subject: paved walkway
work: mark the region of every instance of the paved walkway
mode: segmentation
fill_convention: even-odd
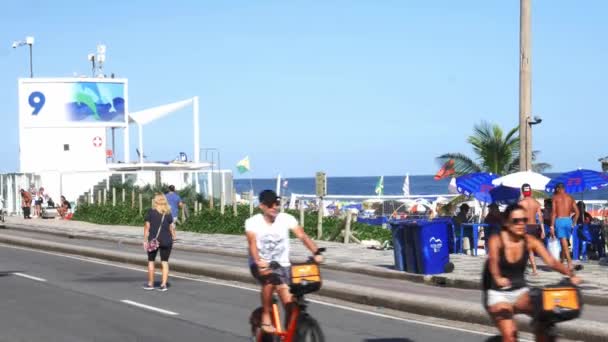
[[[327,248],[326,258],[327,264],[337,269],[342,268],[347,271],[360,272],[370,271],[374,275],[395,278],[405,273],[392,270],[394,263],[392,250],[375,250],[356,244],[347,244],[320,241],[319,245]],[[131,242],[141,241],[143,236],[143,227],[100,225],[77,221],[34,219],[30,220],[14,217],[8,217],[5,223],[9,226],[45,232],[114,240],[118,239]],[[175,244],[176,248],[182,248],[224,254],[247,255],[247,243],[244,235],[204,234],[178,231],[178,239]],[[450,259],[456,266],[452,273],[437,275],[451,281],[447,284],[460,284],[464,287],[471,287],[471,284],[479,284],[485,256],[472,256],[456,254],[451,254]],[[584,279],[583,292],[589,295],[608,298],[608,266],[603,266],[595,262],[588,262],[579,274]],[[563,276],[559,273],[547,270],[541,266],[537,277],[528,276],[528,281],[534,285],[539,285],[556,282]],[[304,258],[308,256],[308,252],[301,243],[295,240],[292,244],[292,255],[296,258]]]

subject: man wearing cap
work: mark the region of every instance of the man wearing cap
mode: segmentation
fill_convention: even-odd
[[[564,183],[558,183],[556,186],[552,201],[551,233],[553,238],[554,234],[561,241],[562,259],[567,259],[568,268],[572,269],[572,262],[568,246],[568,242],[571,236],[572,230],[574,226],[574,222],[577,222],[579,215],[579,211],[573,198],[569,195],[565,193]],[[574,219],[570,216],[574,212]]]
[[[527,234],[532,235],[539,239],[543,240],[545,236],[544,227],[543,228],[541,207],[537,200],[532,197],[532,188],[528,183],[522,185],[521,190],[523,198],[518,204],[525,209],[527,222],[526,229]],[[532,275],[537,275],[537,270],[534,253],[530,251],[529,255],[529,259],[532,266]],[[540,221],[540,224],[536,223]]]
[[[290,304],[293,300],[288,287],[290,275],[289,241],[290,231],[313,253],[315,262],[320,263],[324,260],[316,245],[308,236],[292,215],[285,213],[279,213],[280,199],[273,190],[264,190],[259,195],[259,207],[262,212],[246,220],[245,227],[249,250],[249,262],[251,273],[262,285],[261,295],[262,299],[262,306],[261,329],[268,334],[275,331],[271,319],[272,294],[276,290],[287,311],[290,312]],[[274,271],[268,268],[273,261],[279,263],[281,268]],[[273,274],[279,277],[268,277]]]

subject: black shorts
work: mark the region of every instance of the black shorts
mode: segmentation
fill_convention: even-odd
[[[526,232],[527,234],[532,235],[539,239],[540,239],[542,231],[541,230],[541,226],[538,224],[527,224],[526,227]]]
[[[44,200],[37,200],[33,203],[35,203],[35,205],[42,205],[43,201]]]
[[[160,251],[160,257],[161,261],[163,261],[167,262],[169,259],[171,253],[172,247],[173,246],[164,246],[166,247],[161,246],[156,250],[152,252],[148,252],[148,261],[155,261],[158,251]]]
[[[250,265],[250,270],[253,277],[261,284],[269,284],[276,285],[289,284],[291,276],[291,267],[282,267],[273,271],[273,273],[266,275],[261,275],[258,266],[254,264],[255,265]]]

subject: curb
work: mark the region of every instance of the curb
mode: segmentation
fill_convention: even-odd
[[[442,299],[426,296],[406,296],[389,291],[376,289],[371,287],[348,285],[332,281],[325,281],[319,295],[343,300],[355,303],[386,308],[428,316],[445,318],[450,320],[463,321],[487,325],[492,325],[487,314],[480,304],[474,304],[448,299]],[[147,265],[147,260],[141,255],[133,253],[114,251],[90,247],[78,246],[55,242],[37,240],[28,238],[0,235],[0,242],[20,246],[66,253],[143,266]],[[173,271],[201,275],[220,279],[252,283],[256,283],[246,269],[229,266],[218,267],[214,264],[179,260],[175,260],[170,264]],[[567,322],[557,325],[560,332],[565,338],[589,341],[608,341],[608,324],[578,319],[580,320]],[[520,319],[518,316],[517,321],[521,330],[530,332],[529,319]]]
[[[477,290],[481,290],[480,281],[475,280],[457,279],[452,278],[441,275],[428,275],[416,274],[386,269],[380,269],[373,267],[356,265],[345,263],[325,262],[324,268],[337,271],[356,273],[382,278],[395,279],[399,279],[431,286]],[[35,233],[52,235],[64,237],[72,239],[78,239],[102,241],[110,241],[118,243],[139,246],[142,241],[135,239],[126,239],[106,237],[97,237],[85,234],[74,234],[63,232],[58,232],[42,231],[17,224],[8,223],[4,228],[13,229]],[[193,252],[206,253],[234,257],[248,257],[246,252],[233,251],[220,249],[216,247],[192,246],[181,245],[178,240],[173,247],[178,250]],[[583,299],[586,304],[593,305],[608,306],[608,297],[595,295],[583,294]],[[53,227],[46,226],[48,229]]]

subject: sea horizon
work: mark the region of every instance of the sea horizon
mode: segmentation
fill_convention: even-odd
[[[354,177],[336,176],[327,176],[327,194],[331,195],[376,196],[375,189],[380,176],[358,176]],[[440,180],[434,180],[434,175],[409,175],[409,187],[411,195],[448,195],[448,187],[451,177]],[[281,181],[281,193],[287,197],[293,193],[300,194],[315,194],[315,177],[283,177]],[[234,182],[237,193],[249,192],[253,184],[254,194],[265,189],[276,189],[276,178],[235,178]],[[404,174],[399,176],[384,176],[384,184],[383,195],[403,195]],[[608,188],[598,190],[572,194],[575,199],[598,200],[608,200]],[[561,173],[544,173],[550,178],[555,177]],[[287,187],[283,185],[287,179]]]

